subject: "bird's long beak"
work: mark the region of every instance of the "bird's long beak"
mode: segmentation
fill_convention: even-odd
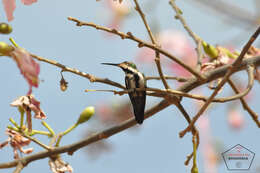
[[[102,63],[100,64],[106,65],[110,65],[119,67],[120,64],[108,63]]]

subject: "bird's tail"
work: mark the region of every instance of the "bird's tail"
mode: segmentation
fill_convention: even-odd
[[[144,110],[142,109],[136,109],[135,111],[134,109],[135,119],[136,120],[138,124],[142,124],[144,120]]]

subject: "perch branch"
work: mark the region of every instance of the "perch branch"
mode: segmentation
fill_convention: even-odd
[[[15,160],[13,161],[0,164],[0,169],[7,168],[15,167],[20,162],[22,162],[25,166],[29,163],[36,160],[43,159],[52,155],[55,155],[68,152],[72,154],[72,153],[81,148],[88,145],[89,144],[105,138],[120,132],[126,129],[131,127],[136,124],[136,122],[133,117],[132,119],[126,121],[120,124],[105,130],[99,133],[92,135],[81,141],[68,145],[60,147],[54,148],[50,151],[42,151],[29,156],[24,157],[19,160]],[[185,84],[178,88],[178,90],[184,92],[188,92],[197,87],[211,81],[224,76],[230,67],[230,66],[226,65],[224,66],[219,68],[205,73],[206,79],[208,80],[202,81],[194,77],[190,78]],[[147,118],[152,115],[164,109],[170,105],[170,104],[167,100],[163,100],[157,105],[147,111],[146,110],[145,118]],[[243,70],[245,69],[248,64],[253,64],[256,66],[260,66],[260,56],[256,56],[258,57],[253,57],[245,60],[239,65],[237,69],[235,69],[236,71]]]
[[[108,84],[122,89],[124,89],[126,88],[122,85],[116,82],[110,80],[106,78],[105,79],[96,77],[90,74],[88,74],[84,72],[82,72],[77,69],[68,67],[56,61],[47,59],[33,54],[31,54],[32,57],[40,61],[53,65],[62,69],[62,71],[66,72],[70,72],[75,74],[86,78],[89,79],[90,82],[96,82]]]
[[[179,82],[187,82],[187,79],[189,78],[180,77],[166,76],[164,74],[165,79],[170,80],[175,80]],[[161,78],[160,77],[152,76],[146,76],[145,79],[148,80],[161,80]]]

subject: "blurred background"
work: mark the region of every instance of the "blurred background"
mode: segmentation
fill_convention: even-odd
[[[65,65],[102,78],[108,78],[124,85],[124,73],[119,69],[100,65],[104,62],[118,63],[127,60],[135,62],[139,70],[144,72],[146,76],[157,76],[154,60],[154,53],[144,48],[138,48],[135,42],[127,40],[87,27],[78,27],[72,22],[67,20],[68,15],[84,21],[93,22],[100,25],[119,29],[124,32],[130,31],[139,38],[149,41],[147,33],[140,17],[134,9],[133,2],[124,0],[123,4],[110,0],[97,1],[40,0],[30,6],[25,6],[20,1],[16,2],[17,7],[14,14],[14,20],[10,22],[13,28],[12,35],[0,35],[0,41],[8,41],[9,37],[13,37],[18,44],[30,52],[49,59],[55,60]],[[148,119],[141,126],[137,125],[105,140],[88,146],[78,151],[72,156],[62,155],[64,160],[72,166],[75,172],[109,172],[120,173],[147,172],[151,173],[190,172],[190,166],[183,165],[187,155],[192,151],[191,135],[189,134],[180,140],[178,133],[185,128],[187,124],[183,117],[175,107],[171,106]],[[131,117],[131,107],[128,96],[116,96],[111,93],[97,92],[84,93],[84,89],[117,89],[100,83],[91,83],[86,79],[67,72],[62,73],[68,84],[68,88],[64,93],[60,89],[59,82],[61,78],[60,69],[40,61],[40,83],[39,88],[33,89],[33,94],[41,103],[41,107],[47,115],[47,122],[57,133],[65,130],[75,122],[83,109],[87,106],[93,105],[96,109],[96,114],[90,121],[78,127],[70,134],[63,138],[62,145],[70,144],[83,138],[90,134],[110,127]],[[201,144],[198,155],[198,169],[204,173],[228,172],[220,154],[239,143],[256,154],[250,170],[242,172],[260,173],[260,149],[259,130],[247,112],[242,109],[240,101],[234,101],[229,103],[219,104],[212,104],[198,123],[201,134]],[[232,0],[226,1],[187,0],[176,2],[191,29],[204,40],[213,45],[220,45],[239,51],[259,25],[260,17],[259,9],[260,5],[259,0]],[[164,48],[192,65],[195,55],[194,44],[180,23],[174,18],[175,13],[167,1],[145,0],[140,3],[146,15],[149,24]],[[9,123],[8,118],[12,117],[18,122],[19,116],[17,109],[9,105],[17,97],[27,94],[28,86],[14,61],[6,57],[0,57],[0,66],[1,94],[0,105],[1,110],[0,123],[0,143],[6,140],[5,129]],[[246,99],[251,108],[259,115],[260,89],[257,80],[252,90]],[[49,159],[43,159],[29,164],[23,171],[28,173],[37,172],[51,172],[47,163]],[[169,60],[162,58],[163,67],[166,74],[174,76],[189,76]],[[199,104],[189,99],[183,99],[183,105],[192,116],[199,110]],[[12,148],[5,147],[0,152],[0,163],[13,160]],[[231,77],[243,89],[247,84],[247,77],[246,72],[241,72]],[[192,93],[200,93],[208,96],[212,91],[205,85]],[[148,97],[146,109],[158,103],[160,99]],[[1,3],[0,8],[0,22],[8,22]],[[44,130],[39,120],[33,119],[33,129]],[[220,96],[224,96],[234,94],[226,84]],[[148,87],[163,87],[160,81],[148,81]],[[174,89],[182,84],[169,80],[170,85]],[[40,135],[38,139],[48,144],[48,138]],[[12,172],[13,168],[0,171],[0,173]],[[260,38],[253,45],[260,48]],[[32,143],[36,152],[42,149]]]

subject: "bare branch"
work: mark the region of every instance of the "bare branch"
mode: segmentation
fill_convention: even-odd
[[[9,162],[0,164],[0,169],[7,168],[15,167],[19,162],[22,162],[25,167],[28,163],[29,163],[36,160],[43,159],[52,155],[55,155],[68,152],[72,153],[81,148],[88,145],[89,144],[105,138],[120,132],[126,129],[131,127],[136,124],[136,121],[132,118],[118,125],[91,136],[78,142],[68,145],[60,147],[54,148],[53,150],[47,151],[38,152],[38,153],[19,159],[21,160],[16,160]],[[230,69],[230,66],[226,65],[226,66],[221,67],[206,73],[205,74],[207,80],[203,81],[201,81],[198,79],[194,77],[190,78],[185,84],[178,88],[178,90],[184,92],[188,92],[197,87],[211,81],[223,76],[227,73],[228,69]],[[169,106],[171,104],[167,100],[163,100],[158,104],[147,111],[146,110],[145,118],[147,118]],[[245,69],[248,64],[253,64],[256,66],[260,66],[260,56],[256,56],[258,57],[249,58],[243,61],[235,70],[236,71],[242,70]]]
[[[0,169],[3,168],[9,168],[17,166],[18,163],[22,162],[24,166],[25,166],[31,162],[36,160],[43,159],[50,156],[59,154],[67,152],[71,155],[76,151],[83,147],[95,142],[109,137],[124,130],[133,126],[137,124],[134,118],[132,118],[120,124],[105,130],[99,133],[94,134],[78,142],[68,145],[60,147],[54,148],[53,150],[47,151],[38,152],[38,153],[16,160],[9,162],[0,164]],[[165,108],[170,105],[166,100],[161,101],[161,102],[150,109],[145,113],[145,119],[164,109]]]
[[[120,88],[124,89],[126,88],[122,85],[116,82],[110,80],[106,78],[99,78],[87,73],[79,71],[78,69],[68,67],[56,61],[47,59],[33,54],[31,54],[32,57],[38,60],[55,66],[61,68],[63,72],[70,72],[75,74],[86,78],[89,79],[90,82],[96,82],[103,83],[114,86]]]
[[[187,82],[187,79],[189,78],[180,77],[166,76],[164,74],[165,79],[174,80],[178,81],[179,82]],[[150,76],[146,76],[145,79],[148,80],[161,80],[161,78],[160,77]]]
[[[134,0],[136,7],[135,9],[137,10],[141,17],[146,28],[148,33],[151,40],[154,45],[158,46],[158,44],[155,39],[147,22],[144,14],[141,9],[137,0]],[[165,88],[165,89],[169,89],[170,88],[164,76],[162,71],[160,59],[160,55],[158,51],[155,51],[155,57],[156,55],[155,61],[157,68],[159,74]]]
[[[180,20],[180,21],[182,24],[184,28],[192,38],[196,44],[197,46],[196,50],[198,58],[197,63],[198,70],[200,70],[200,69],[202,62],[203,55],[202,52],[202,41],[200,37],[193,32],[187,24],[185,20],[182,16],[182,12],[181,11],[178,7],[175,2],[175,0],[170,0],[169,3],[171,5],[174,10],[176,14],[175,18]]]
[[[13,173],[20,173],[24,167],[22,163],[23,162],[19,162],[16,167],[16,168]]]
[[[233,73],[235,72],[236,68],[238,68],[242,61],[245,55],[252,44],[256,39],[260,32],[260,26],[259,26],[255,33],[252,35],[247,43],[243,48],[239,56],[238,57],[231,66],[230,68],[225,75],[219,84],[216,88],[215,90],[209,98],[204,104],[199,111],[194,117],[188,127],[179,133],[180,137],[183,137],[187,132],[191,130],[193,125],[194,125],[197,120],[203,113],[212,101],[222,87]]]
[[[255,122],[260,129],[260,121],[258,119],[258,114],[253,111],[246,102],[244,98],[242,97],[241,96],[240,101],[243,107],[249,114]],[[229,84],[236,94],[239,94],[239,91],[236,87],[234,83],[230,80],[228,80],[228,82]]]
[[[75,22],[77,26],[87,26],[95,28],[95,29],[100,30],[114,34],[119,36],[123,39],[129,39],[134,41],[138,43],[138,47],[147,47],[159,52],[160,53],[164,55],[170,59],[174,61],[180,65],[192,74],[201,80],[204,80],[204,78],[200,73],[193,69],[177,58],[165,50],[153,44],[151,44],[140,39],[134,36],[133,35],[130,31],[126,34],[115,29],[113,29],[97,25],[93,23],[89,22],[83,22],[77,19],[72,17],[68,17],[68,20]]]

